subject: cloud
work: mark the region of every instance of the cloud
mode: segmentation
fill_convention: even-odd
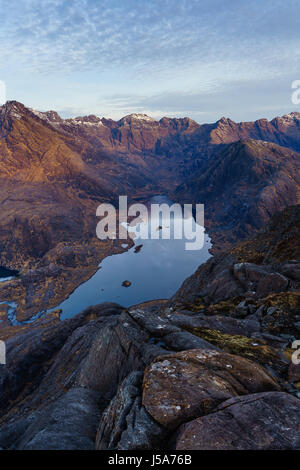
[[[92,114],[117,120],[128,114],[135,113],[144,113],[159,120],[162,116],[175,117],[190,117],[200,123],[215,122],[223,115],[236,121],[255,120],[261,118],[271,119],[276,116],[299,110],[292,103],[291,99],[292,93],[290,77],[285,77],[279,80],[250,80],[231,82],[221,86],[217,86],[209,91],[203,90],[190,92],[180,91],[170,92],[166,90],[160,93],[144,95],[140,94],[113,94],[102,97],[90,104],[74,107],[62,107],[57,109],[63,118]]]
[[[131,112],[145,112],[158,117],[164,115],[189,115],[200,121],[213,119],[220,113],[243,119],[260,110],[282,109],[287,106],[289,82],[299,78],[300,42],[299,30],[300,26],[299,0],[253,0],[249,2],[238,0],[109,0],[0,0],[1,14],[0,40],[1,44],[0,59],[1,80],[6,80],[9,94],[36,107],[61,109],[65,115],[84,114],[91,112],[116,118]]]
[[[224,115],[235,120],[245,120],[247,115],[249,119],[257,119],[263,117],[272,118],[276,115],[289,112],[295,107],[292,103],[291,98],[292,93],[290,80],[287,76],[281,79],[255,80],[244,80],[221,84],[210,90],[189,92],[182,91],[172,92],[166,91],[153,95],[115,94],[99,100],[98,110],[107,110],[107,116],[121,116],[135,112],[146,113],[153,117],[160,118],[164,116],[177,117],[189,116],[201,123],[215,121]]]
[[[280,65],[288,57],[290,64],[293,56],[294,67],[299,57],[297,52],[299,23],[297,11],[297,2],[287,0],[283,6],[282,2],[271,0],[247,2],[232,0],[229,7],[228,3],[222,0],[138,0],[46,0],[42,2],[35,0],[2,0],[2,26],[0,35],[1,45],[0,64],[10,63],[36,73],[70,73],[76,71],[131,67],[133,71],[146,70],[154,74],[170,70],[179,70],[188,65],[197,65],[198,69],[207,64],[218,63],[226,69],[226,63],[243,63],[245,57],[253,67],[258,64],[263,68],[279,69]]]

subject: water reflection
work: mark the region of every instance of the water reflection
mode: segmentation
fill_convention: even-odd
[[[101,263],[99,269],[92,278],[80,286],[63,302],[57,308],[62,309],[62,318],[68,318],[78,313],[88,306],[107,301],[116,302],[127,307],[144,301],[171,297],[180,286],[184,279],[190,275],[203,263],[210,257],[209,250],[211,245],[209,236],[205,233],[203,227],[197,226],[191,214],[185,218],[174,216],[168,222],[152,216],[150,221],[146,216],[138,224],[128,229],[136,234],[134,247],[124,253],[107,257]],[[196,251],[186,251],[186,243],[191,240],[192,233],[202,234],[203,248]],[[172,234],[178,232],[180,226],[184,228],[185,223],[185,238],[175,240]],[[149,201],[153,203],[171,202],[160,196]],[[162,235],[168,233],[170,229],[171,238],[166,240]],[[149,237],[150,233],[155,233],[155,239]],[[129,283],[124,285],[124,281],[129,281]],[[143,238],[137,238],[139,234]]]

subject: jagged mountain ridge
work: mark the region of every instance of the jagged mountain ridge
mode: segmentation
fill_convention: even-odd
[[[83,200],[97,199],[114,201],[122,193],[132,196],[143,192],[146,187],[153,194],[161,189],[171,191],[178,185],[175,194],[182,201],[208,203],[208,224],[217,211],[215,222],[228,218],[220,202],[217,210],[211,204],[222,189],[222,182],[232,181],[231,175],[235,170],[237,178],[241,177],[247,192],[237,192],[240,199],[246,198],[261,187],[272,186],[274,175],[268,173],[270,167],[280,163],[281,168],[286,165],[284,186],[285,196],[264,211],[264,217],[252,217],[252,221],[259,228],[274,211],[298,202],[298,154],[270,146],[268,142],[283,144],[287,147],[297,148],[300,141],[300,113],[294,113],[269,121],[261,119],[253,123],[237,123],[223,117],[217,123],[200,125],[190,119],[163,118],[159,121],[142,114],[133,114],[116,121],[100,118],[93,115],[64,120],[54,111],[40,112],[29,109],[13,100],[0,108],[0,178],[5,177],[5,188],[11,179],[26,185],[51,185],[60,182]],[[249,158],[251,146],[253,155],[263,153],[263,158]],[[227,156],[239,148],[234,161]],[[233,144],[242,140],[251,139],[245,145]],[[226,204],[232,194],[223,194]],[[253,179],[247,177],[248,170]],[[283,176],[283,170],[276,173]],[[238,215],[233,211],[232,218]],[[202,185],[202,191],[196,188]],[[242,207],[249,202],[244,201]]]
[[[116,121],[92,115],[63,120],[56,111],[40,112],[30,109],[13,100],[0,108],[0,178],[5,180],[2,185],[3,199],[7,201],[6,194],[11,180],[17,181],[18,186],[25,185],[27,193],[33,184],[37,195],[41,191],[48,201],[54,183],[56,196],[67,191],[81,206],[84,201],[89,205],[92,200],[116,201],[119,194],[140,195],[168,190],[171,194],[176,188],[175,197],[182,202],[202,202],[206,204],[208,226],[211,230],[213,225],[227,224],[231,231],[233,218],[240,218],[240,211],[248,205],[248,199],[252,199],[252,214],[244,216],[234,236],[225,234],[223,241],[236,239],[249,234],[248,224],[258,228],[277,210],[298,202],[299,167],[297,162],[299,156],[281,148],[270,146],[267,142],[279,143],[295,149],[300,141],[300,113],[294,113],[269,121],[261,119],[253,123],[236,123],[230,119],[222,118],[214,124],[200,125],[188,118],[177,119],[165,117],[158,121],[143,114],[133,114]],[[237,178],[242,177],[245,191],[241,191],[241,187],[228,193],[224,188],[238,168]],[[254,193],[264,189],[263,199],[268,199],[267,207],[253,209],[253,203],[257,205],[257,197]],[[276,165],[275,160],[287,169],[277,171],[276,182],[267,168]],[[247,150],[251,145],[253,154],[263,153],[263,158],[256,160],[256,171]],[[277,200],[270,193],[273,184],[280,184],[282,197]],[[252,139],[248,144],[238,145],[241,139]],[[235,161],[227,156],[238,149]],[[248,169],[253,178],[247,178]],[[236,196],[234,203],[228,201]],[[228,215],[229,210],[233,206],[234,210]],[[221,190],[222,202],[218,197]],[[267,163],[269,158],[274,164]],[[61,195],[62,205],[65,198]]]
[[[254,122],[243,122],[237,123],[230,119],[223,117],[215,123],[201,125],[189,118],[163,118],[156,120],[144,114],[132,114],[124,117],[118,121],[97,117],[93,115],[67,119],[61,119],[57,113],[52,111],[37,114],[56,128],[68,134],[79,136],[90,141],[94,146],[123,152],[152,154],[160,156],[160,164],[167,165],[166,160],[171,160],[173,164],[172,177],[178,181],[178,176],[182,179],[202,169],[202,167],[221,147],[240,140],[251,139],[274,143],[300,152],[300,113],[294,112],[271,120],[259,119]]]
[[[42,112],[32,111],[55,127],[70,133],[76,132],[76,128],[84,126],[91,131],[97,129],[102,140],[102,144],[117,146],[123,145],[130,149],[154,149],[158,142],[153,142],[153,137],[158,140],[166,138],[169,134],[180,133],[187,135],[193,134],[199,142],[216,145],[221,144],[226,144],[240,140],[250,138],[258,140],[264,140],[295,149],[300,151],[300,113],[294,112],[271,120],[259,119],[254,122],[243,122],[237,123],[230,119],[223,117],[213,124],[200,124],[189,118],[171,118],[163,117],[159,121],[144,114],[135,113],[124,117],[117,121],[110,119],[102,118],[92,115],[66,119],[62,119],[55,111]],[[138,133],[134,134],[138,129],[142,131],[151,128],[152,137],[151,141],[144,140],[144,146],[138,138]],[[107,132],[110,128],[111,132]]]
[[[94,149],[89,148],[88,153],[94,156],[98,149],[134,155],[140,154],[155,155],[160,156],[160,164],[164,162],[166,156],[176,161],[178,171],[182,170],[182,174],[186,176],[189,171],[193,171],[201,166],[220,146],[248,138],[270,142],[296,150],[300,150],[300,113],[295,112],[272,120],[260,119],[254,122],[244,122],[238,123],[223,117],[214,124],[199,124],[189,118],[170,118],[164,117],[158,121],[144,114],[132,114],[124,117],[118,121],[99,117],[92,115],[66,119],[62,119],[56,111],[41,112],[29,109],[17,102],[12,101],[0,108],[0,116],[7,114],[9,108],[15,109],[14,115],[25,113],[35,116],[62,134],[67,141],[69,136],[73,141],[73,147],[77,143],[83,157],[85,153],[81,147],[84,142],[86,147],[88,141]],[[3,118],[0,117],[2,133],[7,127],[3,122]],[[103,159],[104,155],[99,154],[94,158]]]
[[[84,116],[74,118],[62,119],[55,111],[43,112],[32,111],[39,117],[47,122],[55,128],[67,134],[80,136],[90,141],[103,147],[135,152],[138,151],[155,151],[157,143],[162,139],[176,133],[190,133],[199,126],[196,122],[188,118],[163,118],[158,121],[144,114],[132,114],[124,117],[118,121],[104,118],[100,118],[94,115]]]

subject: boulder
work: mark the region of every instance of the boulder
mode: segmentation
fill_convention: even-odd
[[[294,280],[299,281],[300,281],[300,263],[286,263],[288,264],[284,264],[281,269],[282,274]]]
[[[286,393],[278,392],[268,392],[248,395],[227,400],[210,414],[197,419],[181,426],[177,440],[176,449],[181,450],[286,450],[300,449],[300,400]]]
[[[278,293],[286,291],[288,287],[289,283],[288,279],[284,276],[279,273],[270,273],[264,277],[260,279],[257,285],[257,297],[263,298],[272,293]]]
[[[159,357],[145,370],[143,385],[143,396],[142,403],[150,415],[160,424],[168,428],[173,429],[182,423],[211,412],[217,405],[231,397],[270,390],[280,390],[279,386],[263,367],[244,358],[215,350],[196,349]]]
[[[234,275],[239,281],[245,290],[255,292],[257,297],[266,297],[268,294],[280,292],[287,290],[289,283],[288,278],[277,272],[271,272],[271,266],[261,266],[251,263],[247,263],[236,263],[233,267],[233,271]]]

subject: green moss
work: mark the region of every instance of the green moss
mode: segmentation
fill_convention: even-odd
[[[262,364],[272,364],[280,362],[277,352],[263,341],[250,338],[240,335],[231,335],[223,333],[218,330],[214,330],[206,328],[186,328],[189,332],[206,340],[212,344],[229,353],[244,357]]]
[[[207,309],[206,313],[210,315],[215,315],[219,314],[228,315],[232,314],[235,309],[242,299],[242,297],[234,297],[228,300],[219,302],[220,303],[210,305]]]
[[[267,307],[279,307],[283,308],[283,309],[288,312],[290,311],[294,312],[293,311],[299,312],[300,310],[300,292],[285,292],[277,294],[272,294],[265,298],[263,302]]]
[[[203,303],[202,299],[198,299],[191,303],[181,303],[180,306],[177,307],[178,310],[185,310],[185,309],[195,313],[206,309],[208,307]]]
[[[194,312],[205,311],[206,314],[211,315],[221,314],[230,315],[235,309],[242,299],[242,297],[235,297],[228,300],[219,302],[219,303],[208,305],[204,303],[202,299],[198,299],[191,303],[182,303],[178,309],[179,310],[185,309]]]

